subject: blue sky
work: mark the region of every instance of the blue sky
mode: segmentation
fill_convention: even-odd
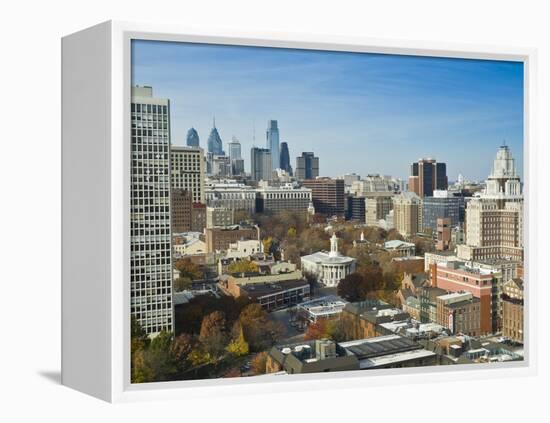
[[[233,134],[241,141],[245,165],[248,170],[255,125],[255,145],[264,147],[267,120],[278,119],[281,141],[288,141],[292,166],[302,151],[314,151],[320,158],[320,174],[334,176],[355,172],[359,174],[380,173],[407,178],[411,162],[421,157],[432,157],[447,163],[448,180],[455,180],[459,172],[471,180],[484,180],[488,174],[498,146],[505,140],[512,150],[519,173],[523,174],[523,69],[522,63],[355,53],[325,52],[301,50],[144,41],[133,41],[133,84],[152,86],[155,97],[169,98],[171,102],[172,144],[184,145],[188,128],[195,127],[199,133],[201,145],[205,149],[214,114],[225,149]]]

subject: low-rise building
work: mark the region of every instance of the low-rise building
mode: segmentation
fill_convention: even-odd
[[[519,278],[513,278],[503,284],[503,294],[502,292],[503,307],[502,332],[503,336],[515,342],[523,344],[524,340],[524,332],[523,328],[524,322],[524,297],[523,280]]]
[[[316,340],[273,347],[268,354],[266,366],[266,373],[284,372],[290,374],[327,372],[351,370],[364,370],[386,368],[425,366],[437,364],[438,360],[437,354],[427,350],[411,339],[394,334],[384,336],[338,343],[328,340]]]
[[[420,320],[422,323],[437,322],[437,297],[449,293],[445,290],[440,288],[429,286],[423,286],[420,290],[420,296],[419,294],[420,304]]]
[[[413,243],[403,241],[399,240],[391,240],[384,243],[384,250],[392,253],[398,256],[415,256],[416,252],[415,244]]]
[[[490,269],[474,267],[469,263],[457,261],[445,262],[435,266],[431,281],[433,286],[438,287],[453,292],[465,291],[469,292],[480,301],[480,330],[482,335],[498,332],[501,327],[501,315],[502,309],[501,300],[501,294],[502,276],[500,272],[494,272]]]
[[[208,206],[213,207],[218,207],[227,208],[235,210],[244,210],[254,214],[256,203],[256,192],[254,188],[231,179],[223,179],[219,180],[211,180],[207,181],[205,189],[205,199]]]
[[[312,190],[305,187],[301,187],[288,183],[281,186],[271,186],[264,182],[260,182],[260,187],[256,189],[256,212],[260,213],[265,212],[277,213],[286,210],[307,212],[309,206],[312,201]]]
[[[186,232],[181,234],[175,234],[173,237],[172,248],[176,256],[193,255],[198,254],[202,254],[206,253],[206,243],[201,238],[202,233],[194,232]]]
[[[296,305],[310,299],[310,288],[309,284],[303,277],[301,271],[297,270],[290,272],[273,274],[251,273],[242,274],[222,275],[218,284],[218,288],[226,295],[230,295],[236,298],[243,296],[258,302],[266,311],[271,311]]]
[[[347,302],[336,296],[325,296],[302,303],[298,305],[298,314],[306,320],[312,323],[316,322],[320,319],[331,319],[338,318],[341,314]]]
[[[437,298],[437,323],[449,329],[454,334],[464,334],[470,336],[481,336],[480,319],[480,300],[472,295],[470,292],[453,292],[451,293],[442,295]]]

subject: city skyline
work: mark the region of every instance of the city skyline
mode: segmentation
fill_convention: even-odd
[[[448,164],[449,181],[455,180],[459,173],[472,180],[484,180],[487,175],[483,163],[494,158],[494,149],[505,141],[516,157],[518,174],[523,175],[523,72],[522,63],[355,53],[351,53],[142,41],[133,41],[133,84],[153,86],[155,96],[169,98],[172,105],[172,145],[185,145],[187,131],[192,127],[197,128],[203,148],[207,148],[206,142],[215,115],[220,136],[226,145],[234,134],[241,142],[244,151],[265,145],[265,132],[269,120],[278,120],[280,130],[280,142],[288,142],[292,165],[303,151],[314,151],[320,158],[320,175],[338,176],[348,173],[382,173],[405,179],[411,162],[423,157],[433,157]],[[366,154],[348,154],[364,147]]]

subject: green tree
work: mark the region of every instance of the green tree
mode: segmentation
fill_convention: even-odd
[[[267,352],[264,351],[259,353],[253,358],[251,363],[251,367],[255,375],[265,374],[266,372],[267,358]]]
[[[203,273],[201,270],[199,265],[195,263],[189,258],[184,257],[177,260],[175,264],[175,268],[179,271],[181,277],[186,277],[192,280],[195,280],[203,278]]]
[[[233,331],[236,335],[232,341],[228,345],[226,349],[230,354],[237,356],[243,356],[249,354],[249,347],[244,337],[244,333],[242,327],[239,322],[237,322]]]
[[[140,350],[135,354],[133,366],[132,381],[136,383],[159,381],[176,380],[178,368],[171,351],[172,343],[172,334],[166,331],[161,331],[150,343],[148,348]]]
[[[356,302],[365,300],[366,296],[366,292],[362,274],[356,273],[351,273],[339,282],[337,288],[337,292],[339,296],[350,302]]]
[[[239,321],[243,329],[245,339],[249,345],[250,351],[262,351],[274,345],[281,336],[284,331],[282,327],[279,323],[270,321],[267,314],[258,303],[253,303],[246,306],[242,311],[239,317]]]
[[[315,322],[310,324],[306,330],[304,340],[311,340],[322,339],[327,338],[327,319],[319,319]]]
[[[204,350],[213,356],[216,357],[221,355],[227,343],[226,322],[224,313],[220,311],[215,311],[203,317],[199,338]]]
[[[170,353],[174,360],[179,372],[183,371],[187,369],[189,365],[188,357],[194,347],[195,343],[192,336],[187,334],[182,334],[173,339],[170,349]]]
[[[179,292],[193,288],[192,287],[192,282],[191,278],[187,277],[180,277],[174,280],[174,288],[175,292]]]
[[[273,242],[273,238],[270,236],[268,237],[263,239],[262,241],[263,245],[263,249],[265,254],[269,254],[270,253]]]

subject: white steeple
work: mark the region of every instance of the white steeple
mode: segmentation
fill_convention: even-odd
[[[364,231],[362,231],[360,237],[360,241],[363,242],[365,241]]]
[[[335,257],[339,256],[338,245],[338,239],[335,234],[334,232],[333,234],[330,241],[331,241],[331,250],[329,254],[330,257]]]

